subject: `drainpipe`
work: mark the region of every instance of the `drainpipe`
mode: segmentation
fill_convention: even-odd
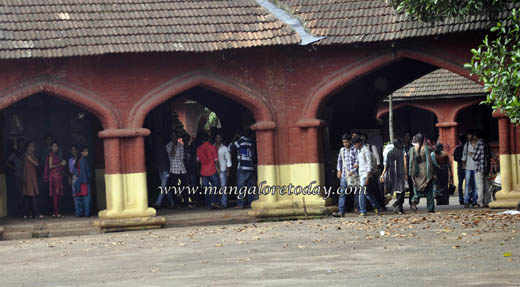
[[[311,34],[306,31],[304,26],[297,17],[294,16],[267,0],[256,0],[256,2],[269,12],[272,15],[289,26],[292,30],[296,32],[300,37],[301,41],[299,45],[307,45],[326,38],[323,36],[317,37]]]

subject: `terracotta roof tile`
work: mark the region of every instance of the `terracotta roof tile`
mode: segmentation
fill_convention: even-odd
[[[439,69],[437,70],[417,79],[398,90],[393,93],[393,97],[397,100],[402,100],[429,97],[448,96],[452,97],[461,96],[468,96],[472,95],[477,96],[484,94],[483,87],[479,84],[457,74],[444,69]]]
[[[389,1],[379,0],[280,0],[279,2],[296,16],[305,21],[305,25],[313,35],[328,37],[315,44],[321,45],[340,44],[394,40],[413,37],[418,37],[474,30],[488,29],[494,22],[486,20],[483,16],[471,16],[462,20],[454,19],[448,19],[441,23],[430,24],[412,21],[405,16],[396,13]],[[507,13],[502,13],[498,18],[503,19],[507,18]],[[323,27],[329,27],[325,31]]]
[[[301,39],[294,31],[273,16],[253,0],[81,0],[1,0],[0,5],[0,58],[57,57],[129,52],[172,51],[209,51],[256,46],[298,44]]]

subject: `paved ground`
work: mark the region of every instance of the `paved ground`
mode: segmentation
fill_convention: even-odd
[[[220,226],[170,228],[168,229],[43,239],[0,241],[1,286],[245,286],[336,286],[520,286],[520,216],[497,215],[496,211],[476,209],[472,210],[446,210],[432,215],[420,214],[394,215],[321,219],[313,220],[254,223]]]

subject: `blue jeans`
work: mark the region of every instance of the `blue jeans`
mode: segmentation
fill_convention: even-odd
[[[255,186],[255,172],[252,170],[240,170],[240,168],[237,172],[237,187],[240,192],[241,188],[245,186],[249,188],[250,187]],[[255,194],[247,194],[247,201],[249,204],[253,201],[257,199]],[[240,207],[244,207],[245,203],[245,201],[242,197],[242,199],[238,199],[237,206]]]
[[[338,207],[339,213],[344,214],[345,212],[346,193],[345,190],[347,186],[347,181],[345,177],[342,177],[340,180],[340,194],[338,203]]]
[[[167,193],[165,192],[167,191],[167,187],[169,175],[169,171],[161,171],[160,173],[159,171],[160,180],[162,189],[155,203],[157,206],[161,206],[162,201],[166,193],[168,198],[169,204],[170,202],[170,207],[173,207],[174,205],[173,195],[171,191]]]
[[[222,187],[226,186],[227,182],[227,172],[225,171],[221,171],[219,172],[220,186]],[[228,196],[227,193],[223,193],[221,199],[221,204],[223,207],[227,207]]]
[[[90,205],[91,197],[90,193],[86,196],[79,196],[74,198],[75,205],[76,209],[75,215],[79,217],[79,216],[83,216],[88,217],[91,215],[90,212]]]
[[[209,186],[215,187],[215,189],[211,189],[203,190],[204,194],[205,202],[207,207],[210,208],[213,203],[217,203],[218,201],[218,195],[215,193],[219,191],[220,184],[219,183],[219,177],[218,173],[214,173],[213,175],[209,176],[202,176],[202,183],[203,187],[211,187]]]
[[[360,191],[359,198],[359,209],[360,213],[367,213],[366,208],[366,202],[366,198],[374,208],[379,209],[380,207],[379,203],[376,200],[373,194],[369,193],[367,189],[367,191],[365,195],[365,191]],[[368,174],[360,174],[360,186],[366,186],[366,181],[368,177]]]
[[[473,170],[466,170],[465,173],[465,179],[466,185],[464,197],[464,203],[467,204],[475,204],[477,203],[477,199],[478,193],[476,185],[475,171]]]

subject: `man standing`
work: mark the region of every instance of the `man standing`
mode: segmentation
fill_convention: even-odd
[[[358,136],[352,139],[352,143],[358,152],[358,170],[360,178],[360,186],[366,188],[368,185],[370,176],[373,169],[372,162],[372,158],[371,154],[366,145],[363,145],[361,140]],[[360,191],[359,198],[359,202],[360,216],[365,216],[367,215],[365,198],[368,199],[371,204],[375,209],[376,214],[379,214],[380,210],[380,205],[375,199],[373,195],[367,190],[365,189]]]
[[[340,195],[338,205],[338,212],[333,213],[333,217],[344,217],[345,211],[346,193],[345,191],[348,185],[354,187],[359,186],[359,178],[355,166],[357,166],[357,157],[358,151],[351,144],[352,137],[348,134],[344,134],[342,137],[342,142],[343,146],[340,150],[338,155],[337,174],[338,179],[340,179]],[[359,203],[358,194],[354,193],[355,199],[354,204],[356,212],[359,208],[358,201]]]
[[[478,201],[477,206],[485,207],[489,207],[489,203],[491,200],[491,193],[490,195],[487,179],[487,177],[490,171],[490,162],[491,154],[489,146],[483,138],[482,132],[479,130],[475,130],[474,137],[478,139],[477,142],[475,152],[473,155],[473,159],[476,164],[475,175],[476,183],[478,194]]]
[[[464,205],[464,184],[463,186],[465,175],[465,170],[463,164],[462,158],[465,144],[466,144],[466,136],[467,135],[463,134],[459,136],[459,142],[460,142],[455,149],[453,155],[454,159],[457,163],[458,190],[459,202],[460,205]]]
[[[154,162],[156,166],[160,180],[161,188],[160,193],[156,201],[153,206],[155,209],[159,209],[161,205],[163,199],[166,193],[170,206],[170,208],[174,208],[173,191],[169,190],[167,186],[169,175],[170,165],[169,156],[166,150],[165,141],[162,135],[158,134],[156,137],[156,141],[154,151]]]
[[[220,186],[224,188],[227,184],[227,180],[230,173],[230,169],[232,165],[231,156],[228,147],[222,143],[222,135],[217,132],[215,139],[215,147],[217,148],[219,168],[220,172],[219,171]],[[222,194],[221,203],[222,207],[225,208],[227,207],[227,203],[228,197],[227,193]]]
[[[360,137],[363,143],[368,149],[371,155],[372,161],[372,170],[370,175],[368,189],[370,190],[381,207],[382,211],[386,211],[385,203],[384,190],[379,183],[379,177],[381,170],[381,160],[379,156],[378,148],[374,145],[368,143],[368,135],[365,133],[361,133]]]
[[[171,140],[166,146],[166,152],[167,150],[170,166],[169,170],[170,174],[170,179],[175,187],[176,194],[178,194],[180,190],[178,188],[180,180],[182,186],[186,186],[188,184],[187,177],[187,172],[184,163],[184,149],[183,144],[178,142],[178,135],[174,130],[171,134]],[[183,190],[182,195],[184,201],[183,204],[184,206],[188,206],[188,193]]]
[[[204,188],[205,202],[208,209],[217,208],[222,208],[217,202],[217,193],[220,186],[219,181],[219,175],[218,156],[216,147],[209,142],[206,134],[201,135],[201,140],[203,141],[202,145],[198,147],[196,152],[198,161],[200,161],[201,165],[200,173],[202,178],[202,184]]]
[[[238,165],[237,170],[237,186],[238,190],[244,187],[251,187],[255,185],[255,167],[256,149],[256,145],[250,137],[246,136],[246,132],[242,131],[240,137],[236,136],[234,141],[230,146],[231,151],[236,152],[237,154]],[[239,198],[236,208],[243,209],[246,204],[244,200]],[[255,199],[255,195],[247,193],[247,203],[250,204]]]
[[[471,203],[473,208],[478,206],[477,200],[478,192],[476,185],[476,180],[475,176],[476,164],[473,158],[476,148],[477,139],[474,135],[474,131],[472,130],[467,133],[467,142],[464,147],[462,159],[465,170],[465,180],[466,184],[464,202],[465,208],[469,208]]]

